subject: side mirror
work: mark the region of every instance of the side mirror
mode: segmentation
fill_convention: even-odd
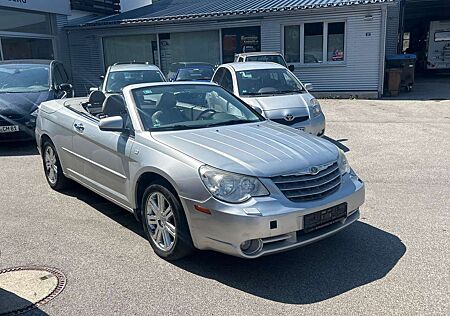
[[[305,89],[309,91],[313,90],[313,85],[311,83],[307,83],[305,84],[304,85]]]
[[[291,72],[294,72],[295,70],[295,66],[293,65],[289,65],[288,68]]]
[[[90,93],[94,91],[99,91],[101,90],[97,87],[91,87],[89,90]]]
[[[263,113],[262,109],[258,107],[253,107],[252,105],[252,107],[258,114],[263,115]]]
[[[115,116],[111,117],[100,119],[99,124],[99,129],[103,131],[122,132],[124,129],[123,118],[120,116]]]
[[[57,86],[57,88],[58,91],[63,91],[68,93],[72,91],[73,89],[72,85],[68,83],[63,83]]]
[[[99,75],[99,79],[103,81],[105,78],[104,74],[103,76],[102,74],[100,77]]]

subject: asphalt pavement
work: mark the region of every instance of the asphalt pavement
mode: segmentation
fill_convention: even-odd
[[[0,144],[0,270],[9,267],[34,265],[55,267],[67,276],[66,288],[60,295],[33,313],[41,315],[350,315],[449,315],[450,305],[450,101],[360,100],[322,100],[322,104],[327,120],[327,138],[347,152],[349,162],[366,183],[366,202],[363,206],[361,220],[333,237],[297,250],[249,261],[212,252],[198,252],[186,259],[173,263],[166,262],[155,255],[143,235],[143,230],[131,214],[78,185],[63,194],[52,191],[45,181],[41,161],[33,144]]]

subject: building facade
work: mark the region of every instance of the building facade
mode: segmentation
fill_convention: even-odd
[[[143,61],[153,63],[167,73],[171,63],[182,61],[199,61],[219,64],[233,61],[235,53],[246,51],[274,51],[283,53],[289,64],[295,64],[295,73],[304,82],[312,83],[316,92],[344,94],[348,93],[378,96],[383,92],[384,61],[388,40],[386,36],[388,25],[398,25],[398,20],[389,18],[390,11],[395,10],[398,3],[393,0],[354,1],[348,0],[327,0],[262,1],[244,0],[233,4],[217,0],[195,0],[176,1],[160,0],[154,4],[107,18],[67,29],[73,77],[77,94],[86,94],[90,87],[99,84],[99,78],[108,66],[116,62]]]
[[[120,0],[60,0],[56,1],[40,0],[0,0],[0,60],[23,59],[55,59],[68,60],[68,55],[67,44],[65,40],[66,34],[62,29],[70,24],[70,21],[74,21],[82,17],[89,17],[88,21],[120,12]]]

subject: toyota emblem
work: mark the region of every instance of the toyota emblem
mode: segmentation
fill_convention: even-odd
[[[285,120],[289,122],[294,120],[294,116],[291,114],[287,114],[284,118]]]

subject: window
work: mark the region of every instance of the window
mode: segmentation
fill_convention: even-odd
[[[402,52],[404,52],[410,48],[410,32],[405,32],[403,36],[403,39]]]
[[[219,68],[214,75],[213,79],[211,80],[215,83],[220,85],[221,80],[223,76],[225,69],[223,68]]]
[[[50,19],[50,15],[45,13],[29,12],[12,10],[0,9],[0,31],[16,32],[27,33],[48,34],[52,34]]]
[[[17,59],[53,59],[53,45],[51,39],[18,38],[7,38],[3,37],[5,38],[1,38],[1,44],[3,52],[3,56],[4,60]]]
[[[299,25],[289,25],[284,27],[284,54],[285,58],[288,63],[319,64],[326,64],[330,63],[341,62],[345,60],[345,22],[319,22],[315,23],[306,23]]]
[[[327,61],[344,61],[344,52],[345,30],[345,22],[339,22],[337,23],[328,23],[328,30],[327,53]]]
[[[155,65],[157,45],[156,40],[156,35],[135,35],[131,36],[123,36],[107,37],[103,38],[103,47],[105,68],[115,63],[122,62],[130,62],[134,61],[139,62],[148,62]]]
[[[450,41],[450,32],[448,31],[443,31],[441,32],[436,32],[434,37],[434,41],[436,42],[443,41]]]
[[[221,81],[221,85],[222,87],[230,92],[233,92],[233,84],[231,72],[225,68],[224,75]]]
[[[286,62],[291,63],[296,62],[300,62],[300,26],[286,26],[284,33],[284,43],[285,47],[284,51]]]
[[[308,23],[304,25],[304,63],[319,63],[323,62],[323,23]]]

